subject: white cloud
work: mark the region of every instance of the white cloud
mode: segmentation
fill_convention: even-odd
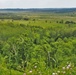
[[[0,8],[50,8],[63,7],[76,7],[76,0],[0,0]]]

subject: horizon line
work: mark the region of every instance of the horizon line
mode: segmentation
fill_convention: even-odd
[[[44,8],[0,8],[1,9],[71,9],[76,8],[76,7],[57,7],[53,8],[55,7],[49,8],[51,7],[47,8],[48,7]]]

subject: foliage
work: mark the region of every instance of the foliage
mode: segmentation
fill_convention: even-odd
[[[65,24],[67,21],[66,22],[66,18],[62,20],[61,18],[58,22],[58,17],[56,20],[57,14],[53,14],[54,19],[51,20],[51,24],[49,19],[46,19],[46,13],[44,16],[42,15],[43,18],[36,17],[33,16],[31,20],[31,16],[30,16],[27,18],[22,19],[18,20],[14,20],[12,21],[11,19],[7,20],[9,19],[4,20],[6,19],[0,21],[0,69],[0,75],[22,75],[25,71],[27,75],[53,75],[51,74],[56,75],[55,73],[57,72],[61,72],[62,73],[57,75],[64,75],[64,73],[67,75],[75,75],[76,73],[76,39],[76,28],[75,23],[70,23],[70,27],[68,24],[69,23]],[[71,65],[68,70],[64,70],[66,71],[66,73],[62,70],[62,67],[68,67],[66,66]],[[17,13],[17,15],[22,15],[21,17],[23,18],[23,14]],[[32,15],[34,15],[38,16],[41,14],[33,14],[32,12]],[[56,17],[54,17],[54,15],[56,15]],[[74,22],[72,21],[70,21],[70,22]],[[59,14],[58,16],[60,17]],[[55,19],[55,22],[54,20]],[[70,70],[71,69],[73,70]]]

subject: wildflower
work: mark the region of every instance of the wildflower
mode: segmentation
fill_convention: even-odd
[[[67,72],[64,71],[61,73],[65,74]]]
[[[52,75],[55,75],[55,73],[52,73]]]
[[[69,64],[68,66],[70,69],[71,65],[71,64]]]
[[[60,73],[60,71],[58,71],[56,72]]]
[[[28,71],[31,73],[32,73],[32,70]]]
[[[57,75],[57,73],[52,73],[52,75]]]
[[[34,66],[34,68],[37,68],[37,66]]]
[[[69,66],[68,64],[66,68],[69,69],[71,68],[71,64],[69,64]]]
[[[64,70],[67,68],[63,67],[61,68]]]
[[[66,69],[68,70],[69,68],[67,65]]]

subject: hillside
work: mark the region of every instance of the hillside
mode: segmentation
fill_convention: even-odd
[[[65,9],[0,9],[0,75],[23,75],[25,72],[26,74],[27,75],[64,75],[76,75],[76,9],[74,8],[67,8]],[[28,11],[30,12],[27,12]]]

